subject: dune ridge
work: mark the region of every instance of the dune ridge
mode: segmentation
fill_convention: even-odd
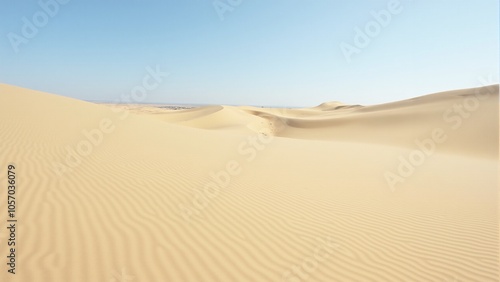
[[[14,280],[6,271],[0,271],[0,281],[250,281],[499,281],[498,156],[498,85],[433,94],[399,102],[370,106],[353,106],[329,102],[313,108],[291,109],[221,106],[177,110],[135,105],[129,112],[121,106],[100,105],[13,86],[0,84],[0,167],[3,172],[8,163],[16,163],[19,182],[19,268]],[[402,159],[407,161],[416,151],[423,152],[424,161],[392,189],[384,176],[388,171],[397,174]],[[415,142],[432,139],[437,128],[447,137],[427,155]],[[0,228],[0,254],[7,254],[6,228]],[[0,210],[0,222],[6,222],[7,214]],[[6,199],[6,190],[1,188],[0,199]]]

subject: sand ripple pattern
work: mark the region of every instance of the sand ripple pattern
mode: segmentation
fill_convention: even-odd
[[[0,281],[44,282],[91,281],[301,281],[499,281],[498,163],[484,154],[495,148],[473,150],[467,138],[463,147],[455,140],[448,149],[436,152],[395,194],[388,189],[383,177],[384,169],[393,165],[399,155],[410,152],[411,144],[404,145],[407,131],[402,129],[400,139],[385,143],[383,138],[358,140],[362,136],[351,133],[343,139],[328,139],[317,134],[319,128],[334,130],[339,119],[349,120],[354,112],[366,111],[382,120],[388,109],[371,110],[364,107],[327,103],[315,108],[300,110],[212,107],[199,110],[179,111],[180,116],[166,118],[157,113],[132,114],[122,121],[107,107],[0,84],[0,199],[6,199],[4,167],[10,162],[17,163],[19,178],[19,265],[15,280],[1,266]],[[74,147],[85,138],[81,131],[98,128],[100,120],[111,119],[117,129],[105,135],[89,156],[81,156],[80,164],[60,176],[54,170],[54,163],[66,163],[67,146]],[[283,122],[273,138],[250,162],[237,148],[256,134],[255,125],[275,126],[278,121]],[[208,199],[202,188],[213,180],[209,174],[223,170],[230,159],[239,163],[241,169],[215,197]],[[447,99],[455,100],[457,96],[448,94],[437,97],[435,103],[427,98],[410,107],[420,116],[423,107],[444,105]],[[473,126],[486,118],[484,113],[470,119],[459,136],[478,131]],[[498,126],[498,112],[485,105],[484,109],[493,122],[483,127]],[[7,254],[6,231],[0,230],[0,255]],[[188,220],[183,216],[180,204],[194,212]],[[392,111],[409,111],[406,106],[395,104]],[[340,122],[339,129],[346,132],[350,123]],[[6,213],[0,209],[0,223],[6,222]],[[329,256],[320,259],[317,252],[321,250]],[[296,137],[310,129],[311,136]],[[475,145],[489,145],[491,140],[482,141]],[[424,129],[427,119],[416,127]],[[210,123],[217,126],[204,128]]]

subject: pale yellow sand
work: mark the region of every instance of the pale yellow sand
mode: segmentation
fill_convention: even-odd
[[[145,106],[133,106],[131,112],[117,112],[122,106],[99,105],[6,85],[0,85],[0,254],[4,262],[8,253],[6,172],[8,163],[15,163],[17,175],[17,240],[16,275],[9,274],[5,262],[0,265],[0,281],[290,281],[499,281],[498,154],[498,86],[439,93],[405,101],[366,107],[328,103],[310,109],[267,109],[248,107],[215,106],[177,111]],[[427,153],[419,150],[418,142],[426,143]]]

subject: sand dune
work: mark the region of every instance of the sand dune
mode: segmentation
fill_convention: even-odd
[[[351,106],[332,101],[312,108],[298,109],[216,106],[180,110],[134,105],[129,112],[122,106],[100,105],[7,85],[0,85],[0,181],[5,182],[6,165],[15,162],[18,179],[18,227],[16,276],[7,273],[5,263],[0,272],[0,281],[347,281],[499,281],[498,154],[499,140],[498,85],[433,94],[413,99],[375,106]],[[0,230],[0,254],[6,257],[8,230],[4,226]],[[7,215],[5,204],[0,204],[0,222],[6,225]],[[7,199],[6,189],[0,189],[1,203]]]
[[[276,136],[298,139],[311,139],[329,141],[335,140],[339,141],[358,142],[413,148],[415,139],[429,137],[435,128],[449,129],[450,139],[439,148],[441,152],[467,154],[496,159],[498,154],[498,124],[490,119],[498,109],[498,84],[487,87],[440,93],[388,104],[363,107],[359,105],[345,105],[339,102],[324,103],[316,107],[303,109],[266,109],[251,107],[211,106],[179,111],[157,108],[155,112],[140,110],[146,108],[136,106],[136,114],[150,114],[159,119],[172,123],[203,129],[248,129],[255,132],[264,131],[269,132]],[[476,126],[461,126],[464,124],[472,124]],[[488,103],[483,103],[484,98]]]

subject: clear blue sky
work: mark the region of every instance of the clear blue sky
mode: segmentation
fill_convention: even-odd
[[[373,104],[393,101],[445,90],[480,86],[479,77],[491,77],[490,83],[498,83],[499,67],[499,9],[497,0],[400,0],[400,13],[393,14],[390,23],[379,31],[365,47],[347,61],[340,47],[342,42],[354,45],[355,28],[364,29],[374,18],[370,12],[386,9],[390,1],[368,0],[349,1],[331,0],[243,0],[220,18],[211,0],[137,1],[70,0],[67,4],[59,4],[59,11],[31,38],[17,46],[19,52],[15,53],[9,34],[23,35],[23,16],[33,23],[33,14],[43,10],[37,1],[18,0],[14,1],[0,0],[0,82],[87,100],[113,101],[140,84],[148,66],[158,66],[171,74],[158,88],[148,93],[146,102],[213,104],[241,104],[287,106],[312,106],[327,101],[339,101],[355,104]],[[224,5],[237,4],[238,0],[220,0]]]

